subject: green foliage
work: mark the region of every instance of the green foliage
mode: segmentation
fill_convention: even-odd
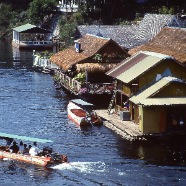
[[[95,54],[93,58],[95,60],[101,61],[102,59],[102,55],[100,54]]]
[[[35,54],[41,58],[44,58],[45,57],[49,59],[53,54],[53,53],[48,51],[47,49],[46,51],[38,52]]]
[[[170,9],[165,6],[163,6],[158,9],[159,14],[174,14],[174,9],[172,6]]]
[[[86,75],[84,71],[83,73],[78,73],[77,76],[76,75],[73,79],[78,81],[82,83],[84,83],[86,79]]]
[[[65,42],[65,45],[68,46],[73,44],[74,36],[74,32],[75,34],[77,24],[72,18],[68,21],[67,17],[63,17],[60,21],[60,36],[61,40]]]
[[[51,13],[51,11],[55,10],[56,8],[56,4],[57,6],[56,0],[34,0],[30,3],[29,12],[29,17],[32,23],[34,24],[38,24],[42,23],[45,16]]]
[[[1,3],[0,6],[0,26],[3,27],[7,27],[10,23],[11,18],[12,20],[12,10],[10,5],[8,5]]]
[[[73,14],[71,18],[72,22],[74,22],[80,25],[81,24],[85,23],[84,22],[82,13],[78,12],[77,12]]]

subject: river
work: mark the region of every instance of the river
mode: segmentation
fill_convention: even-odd
[[[51,146],[56,151],[68,155],[69,160],[69,164],[61,164],[45,168],[33,165],[7,160],[0,160],[0,185],[3,186],[15,185],[24,186],[28,184],[32,186],[59,186],[63,185],[70,186],[78,185],[93,186],[110,186],[121,185],[128,186],[175,185],[185,185],[186,181],[186,138],[177,139],[166,142],[155,141],[141,142],[131,142],[123,139],[105,126],[82,130],[70,121],[67,117],[66,107],[70,98],[63,91],[55,90],[51,75],[34,72],[32,68],[32,52],[24,51],[16,53],[19,58],[15,58],[15,53],[10,45],[6,42],[0,42],[0,117],[0,122],[1,132],[27,136],[31,137],[46,138],[52,140]]]

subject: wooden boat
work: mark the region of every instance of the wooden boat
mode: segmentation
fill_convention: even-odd
[[[74,100],[70,100],[68,106],[67,104],[67,108],[68,118],[70,119],[79,126],[82,127],[92,126],[92,125],[96,126],[101,125],[103,124],[102,119],[98,116],[97,115],[93,110],[94,105],[85,101],[84,101],[81,99],[72,99]]]
[[[62,155],[54,152],[52,152],[52,149],[48,147],[44,147],[42,152],[38,155],[36,156],[32,156],[28,154],[14,153],[10,152],[7,146],[0,146],[0,159],[9,159],[32,164],[36,165],[45,166],[46,166],[54,164],[58,164],[68,162],[67,157],[66,155]],[[3,133],[0,133],[0,138],[5,140],[12,139],[12,140],[17,139],[23,141],[30,141],[40,143],[45,143],[52,142],[51,140],[35,138],[25,137],[27,136],[21,136]]]

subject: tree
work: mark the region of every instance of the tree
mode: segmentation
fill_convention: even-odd
[[[0,27],[5,27],[5,28],[9,26],[10,21],[12,17],[12,10],[10,5],[5,5],[7,4],[0,3]]]
[[[57,4],[56,0],[32,0],[34,1],[30,3],[29,12],[29,17],[32,23],[35,24],[40,24],[42,23],[45,16],[48,15],[56,9],[57,5]]]
[[[77,23],[73,20],[68,20],[64,17],[63,17],[60,22],[60,37],[62,41],[64,41],[66,46],[72,45],[73,43],[75,30],[76,30]]]

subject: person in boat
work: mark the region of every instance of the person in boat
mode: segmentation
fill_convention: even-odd
[[[7,140],[6,141],[6,145],[9,146],[11,145],[14,139],[12,138],[7,138],[9,137],[3,139]]]
[[[29,153],[31,156],[36,156],[42,151],[37,147],[37,143],[35,142],[34,142],[32,147],[30,148]]]
[[[22,145],[24,146],[23,153],[24,154],[29,154],[29,149],[27,148],[27,144]]]
[[[91,120],[93,124],[99,122],[100,120],[100,119],[96,112],[93,111],[91,114]]]
[[[30,150],[32,146],[33,145],[29,145],[28,150]]]
[[[17,141],[14,141],[12,146],[10,146],[10,152],[14,153],[18,153],[19,151],[19,147],[16,142]]]
[[[19,148],[19,153],[23,154],[24,146],[23,147],[23,143],[24,142],[20,141]]]

